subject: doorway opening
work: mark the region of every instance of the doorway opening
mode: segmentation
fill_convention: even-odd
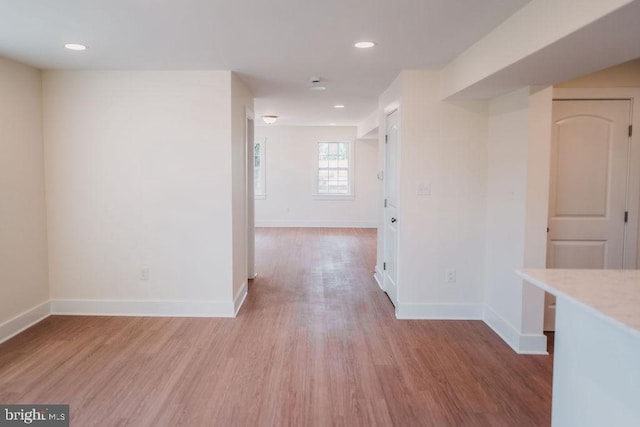
[[[318,232],[323,236],[321,240],[329,242],[336,247],[336,258],[345,244],[345,240],[363,239],[368,242],[373,232],[374,255],[377,247],[376,237],[381,203],[381,185],[376,176],[379,171],[377,135],[358,139],[356,126],[313,126],[263,125],[258,124],[255,129],[251,157],[252,180],[254,193],[253,197],[256,255],[255,262],[257,278],[253,286],[260,286],[269,279],[264,276],[273,273],[273,265],[269,259],[261,258],[263,250],[268,251],[279,234],[282,241],[289,241],[290,231],[297,231],[296,236],[316,239]],[[366,273],[370,281],[376,260],[374,256]],[[330,261],[334,260],[318,259],[318,263]]]

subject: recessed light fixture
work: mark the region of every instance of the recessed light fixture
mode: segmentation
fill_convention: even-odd
[[[63,46],[67,49],[77,51],[82,51],[87,49],[87,47],[85,45],[73,43],[68,43]]]
[[[326,86],[325,86],[321,83],[321,79],[318,77],[312,77],[311,80],[311,90],[322,91],[326,90]]]
[[[362,41],[354,44],[355,47],[361,49],[366,49],[374,47],[376,45],[374,42],[370,41]]]
[[[330,126],[336,126],[336,123],[332,123],[334,122],[327,124]]]
[[[333,108],[338,109],[344,109],[345,107],[345,106],[341,104],[337,104],[336,106],[335,104]]]
[[[278,118],[278,116],[276,115],[263,115],[262,118],[264,122],[268,124],[272,124],[275,123]]]

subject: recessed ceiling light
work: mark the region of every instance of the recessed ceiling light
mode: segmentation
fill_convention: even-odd
[[[332,123],[334,122],[327,124],[330,126],[336,126],[336,123]]]
[[[375,43],[370,41],[362,41],[354,44],[355,47],[361,49],[366,49],[371,48],[375,46]]]
[[[345,108],[345,106],[341,104],[334,105],[334,108],[337,109],[341,109]]]
[[[70,50],[81,51],[86,50],[87,47],[85,45],[72,43],[68,43],[64,45],[65,48]]]
[[[326,86],[325,86],[321,83],[321,79],[318,77],[312,77],[311,80],[311,90],[322,91],[326,90]]]

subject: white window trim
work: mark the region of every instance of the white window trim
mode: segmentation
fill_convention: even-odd
[[[327,140],[323,141],[314,142],[313,184],[312,200],[336,200],[347,201],[355,199],[355,140],[348,141],[342,140]],[[345,143],[349,144],[349,194],[342,195],[338,194],[322,194],[318,193],[318,175],[319,153],[319,143]]]
[[[259,143],[261,146],[261,165],[260,169],[261,175],[261,180],[263,185],[264,193],[259,195],[255,193],[255,186],[254,189],[254,200],[266,200],[267,195],[266,180],[266,138],[256,138],[254,142],[254,148],[256,143]],[[255,166],[254,168],[254,176],[255,174]],[[255,156],[255,150],[254,153]]]

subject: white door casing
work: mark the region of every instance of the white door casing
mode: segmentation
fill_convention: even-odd
[[[384,193],[385,197],[384,222],[384,259],[383,274],[384,288],[395,307],[398,306],[397,300],[398,292],[397,288],[398,282],[398,230],[399,226],[398,219],[398,157],[399,129],[398,114],[397,109],[386,117]]]
[[[248,279],[254,279],[256,275],[255,266],[255,211],[254,188],[254,116],[252,111],[246,110],[246,117],[245,142],[246,188],[245,192],[246,196],[246,211],[245,215],[246,237],[246,247],[247,275]]]
[[[631,120],[631,104],[629,100],[554,100],[553,113],[550,179],[547,260],[547,268],[615,269],[624,268],[625,221],[628,202],[627,197],[630,139],[628,131]],[[553,330],[555,321],[555,298],[547,294],[545,300],[545,330]]]

